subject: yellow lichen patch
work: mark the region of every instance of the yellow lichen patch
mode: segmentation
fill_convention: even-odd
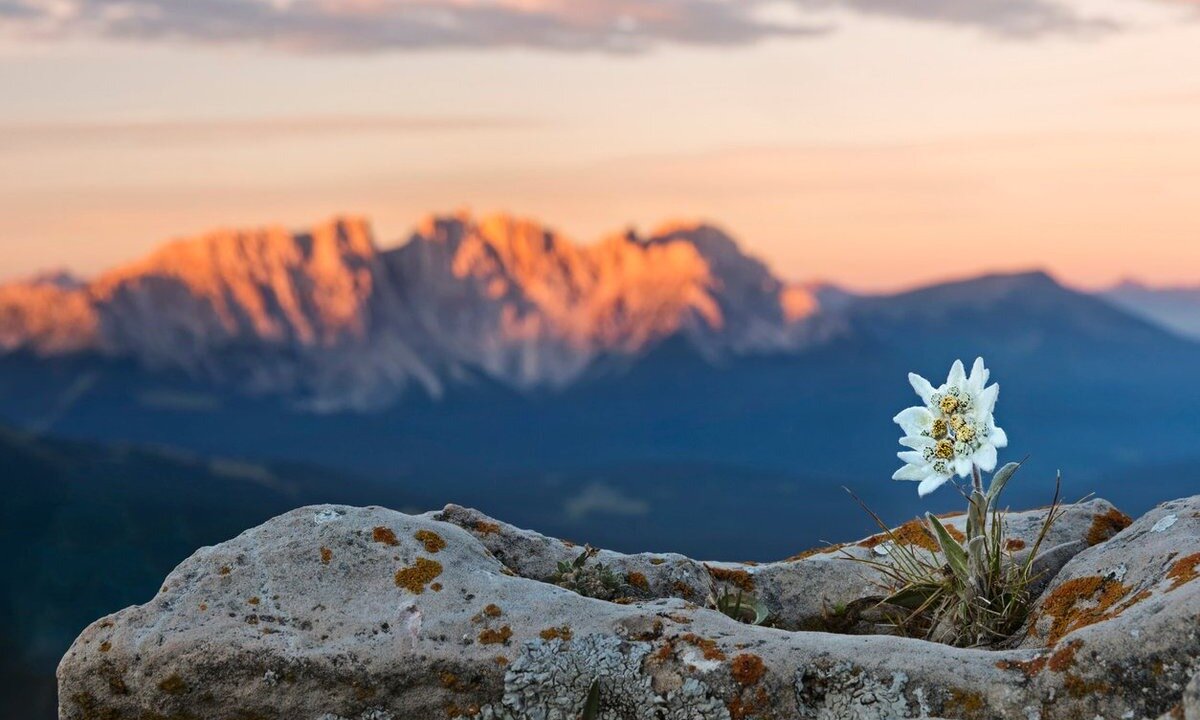
[[[649,591],[650,587],[647,578],[643,573],[637,572],[631,572],[626,575],[626,582],[633,587],[643,591]]]
[[[376,542],[391,546],[398,546],[399,542],[394,531],[389,528],[382,526],[376,526],[372,532],[372,539]]]
[[[100,644],[99,649],[100,652],[109,652],[111,649],[111,642],[105,641]]]
[[[319,550],[321,564],[327,565],[331,562],[332,558],[332,551],[327,547],[321,547]]]
[[[872,536],[858,543],[859,547],[872,548],[890,540],[894,541],[897,545],[906,546],[914,545],[932,551],[937,551],[939,547],[934,536],[924,523],[917,519],[912,519],[889,533],[883,533]],[[949,533],[957,540],[965,539],[959,531],[951,526],[946,526]]]
[[[503,614],[501,608],[495,604],[489,604],[483,609],[482,614],[485,616],[493,618],[499,617]]]
[[[665,563],[666,561],[665,559],[655,557],[648,560],[651,565],[660,565]]]
[[[177,695],[185,693],[188,689],[186,682],[177,674],[172,674],[157,684],[159,688],[162,692],[171,695]]]
[[[1010,538],[1005,541],[1005,549],[1011,552],[1019,551],[1026,547],[1026,542],[1019,538]]]
[[[484,645],[497,644],[506,644],[513,634],[510,626],[505,625],[498,629],[487,628],[481,631],[478,638],[479,642]]]
[[[439,535],[435,532],[423,529],[416,532],[413,537],[418,541],[422,543],[426,551],[430,553],[436,553],[447,546],[446,541]]]
[[[248,604],[255,606],[259,605],[261,601],[258,596],[254,596],[247,600]]]
[[[1197,578],[1200,574],[1197,569],[1200,564],[1200,553],[1194,553],[1175,562],[1168,571],[1166,577],[1173,580],[1173,582],[1169,590],[1174,590],[1191,581]]]
[[[752,592],[754,589],[754,581],[749,572],[741,569],[736,569],[715,567],[706,565],[706,568],[714,580],[732,585],[741,589],[746,592]]]
[[[1094,546],[1109,539],[1120,531],[1132,524],[1132,519],[1115,508],[1111,508],[1108,512],[1095,515],[1086,538],[1089,546]]]
[[[436,592],[441,592],[443,588],[442,583],[435,582],[430,585],[430,589]]]
[[[401,569],[395,573],[394,579],[396,586],[404,588],[415,594],[422,594],[426,586],[435,578],[441,575],[443,568],[440,563],[423,557],[418,557],[413,566]]]
[[[542,639],[548,641],[556,639],[560,639],[564,641],[568,641],[572,639],[573,634],[569,627],[564,625],[560,627],[553,627],[542,630],[539,634]]]
[[[693,633],[688,633],[681,636],[680,639],[700,649],[705,659],[722,661],[726,659],[726,655],[717,647],[714,640],[703,638]]]
[[[1087,576],[1066,581],[1048,596],[1042,607],[1043,614],[1053,619],[1047,637],[1048,644],[1056,644],[1065,634],[1115,616],[1119,611],[1109,612],[1116,604],[1127,596],[1131,590],[1121,582],[1100,576]]]
[[[1092,695],[1111,695],[1112,689],[1111,684],[1101,681],[1087,681],[1077,675],[1068,673],[1064,678],[1063,685],[1069,695],[1076,698],[1086,697]]]
[[[944,703],[942,713],[948,717],[960,718],[964,720],[973,720],[984,717],[986,706],[983,696],[977,692],[956,688],[951,688]]]
[[[501,529],[499,524],[482,520],[473,522],[472,529],[476,532],[485,535],[495,534],[499,533]]]
[[[758,683],[766,671],[764,663],[759,656],[747,653],[736,655],[731,662],[731,675],[736,682],[743,686],[750,686]]]

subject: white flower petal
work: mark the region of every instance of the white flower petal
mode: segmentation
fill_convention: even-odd
[[[911,465],[922,465],[926,463],[923,453],[914,451],[904,451],[897,454],[901,461]]]
[[[915,373],[909,373],[908,378],[910,383],[915,391],[921,399],[923,403],[928,404],[935,390],[929,381]]]
[[[985,386],[990,375],[990,373],[986,368],[982,357],[977,357],[974,363],[967,381],[968,389],[972,394],[977,394],[981,392]]]
[[[946,387],[957,387],[962,388],[966,379],[964,367],[961,360],[955,360],[948,375],[946,383]]]
[[[931,493],[950,479],[939,475],[931,475],[921,480],[918,489],[918,496],[923,497]]]
[[[928,469],[912,465],[905,465],[894,473],[892,477],[893,480],[918,481],[926,477],[928,473]]]
[[[913,449],[920,450],[928,447],[932,447],[937,443],[933,439],[927,436],[907,436],[900,438],[900,444]]]
[[[970,458],[960,457],[954,461],[954,470],[957,475],[964,478],[968,478],[971,477],[971,468],[972,464]]]
[[[1006,432],[1001,427],[993,427],[988,442],[996,448],[1005,448],[1008,444],[1008,440]]]
[[[990,386],[977,393],[975,405],[976,405],[975,411],[978,417],[982,419],[992,415],[998,397],[999,387],[998,383]]]
[[[984,443],[974,456],[974,462],[982,471],[989,472],[995,469],[998,460],[996,447],[989,443]]]
[[[906,435],[917,435],[923,430],[927,430],[931,425],[933,420],[933,416],[926,408],[918,406],[908,408],[896,415],[893,419],[903,430]]]

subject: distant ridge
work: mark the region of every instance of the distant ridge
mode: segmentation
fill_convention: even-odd
[[[475,372],[516,388],[561,387],[574,381],[598,356],[636,356],[667,337],[682,336],[704,356],[792,350],[803,343],[798,326],[817,311],[817,299],[803,287],[787,286],[717,227],[699,223],[672,223],[649,235],[616,234],[584,247],[536,221],[500,214],[478,218],[463,213],[429,217],[395,250],[378,251],[368,224],[359,218],[336,218],[299,233],[274,226],[250,231],[224,230],[169,243],[147,257],[86,282],[37,279],[0,286],[0,351],[52,356],[85,352],[134,360],[148,368],[175,370],[254,393],[289,395],[315,409],[364,408],[389,403],[412,386],[438,396],[453,378]]]

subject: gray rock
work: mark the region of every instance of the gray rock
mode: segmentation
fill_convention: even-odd
[[[617,603],[588,598],[545,582],[560,559],[571,560],[579,548],[497,523],[459,507],[416,517],[380,508],[320,506],[293,510],[216,547],[202,548],[172,572],[153,601],[103,618],[85,629],[59,664],[60,716],[63,720],[159,718],[221,720],[387,720],[462,716],[522,720],[576,720],[594,683],[598,684],[602,718],[745,719],[756,717],[876,719],[906,717],[995,718],[1155,717],[1177,706],[1200,649],[1196,636],[1200,583],[1185,582],[1110,619],[1071,631],[1053,648],[961,649],[897,637],[840,635],[749,626],[679,597],[651,597],[681,581],[698,592],[714,581],[713,567],[677,556],[598,554],[624,574],[644,572],[648,596]],[[757,590],[783,604],[824,576],[802,570],[818,564],[804,559],[767,566],[730,566],[753,577]],[[1063,573],[1092,555],[1126,564],[1126,583],[1141,577],[1138,544],[1123,542],[1128,534],[1152,527],[1158,518],[1146,518],[1108,543],[1085,550]],[[1167,533],[1196,533],[1182,509]],[[1081,537],[1073,520],[1059,528],[1064,537]]]

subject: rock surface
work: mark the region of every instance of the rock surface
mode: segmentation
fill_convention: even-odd
[[[837,551],[817,551],[790,561],[759,566],[698,562],[678,555],[597,553],[583,567],[609,567],[613,602],[587,597],[546,582],[583,549],[503,524],[460,506],[417,517],[375,507],[318,506],[293,510],[216,547],[202,548],[169,575],[156,599],[96,621],[79,636],[59,666],[60,716],[66,720],[142,718],[369,720],[451,717],[576,719],[594,683],[599,689],[601,718],[720,720],[759,718],[1143,718],[1195,713],[1195,683],[1184,693],[1200,654],[1200,583],[1193,582],[1200,531],[1200,496],[1163,505],[1122,531],[1127,520],[1102,500],[1075,507],[1056,530],[1055,542],[1088,545],[1052,581],[1019,648],[1007,650],[959,649],[906,638],[792,631],[823,617],[817,608],[839,593],[865,592],[870,582],[848,579],[861,564],[834,560]],[[750,583],[778,617],[777,628],[745,625],[702,606],[713,585]],[[1081,578],[1108,576],[1129,591],[1097,612],[1084,597],[1055,630],[1055,593]],[[1014,538],[1037,525],[1036,511],[1009,517]],[[869,539],[848,552],[878,554],[879,539]]]

